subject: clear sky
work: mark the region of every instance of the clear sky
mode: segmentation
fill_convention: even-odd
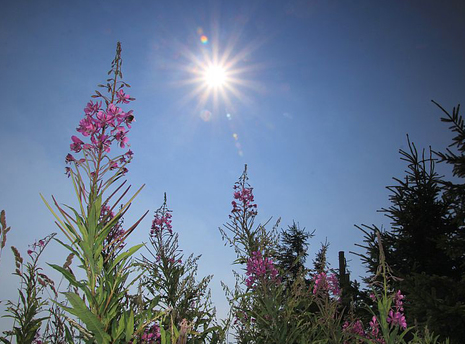
[[[127,92],[138,100],[131,104],[136,119],[128,139],[135,154],[127,180],[136,188],[145,183],[146,187],[134,203],[124,223],[131,224],[147,210],[151,212],[132,235],[131,244],[148,240],[152,212],[161,205],[165,191],[173,214],[173,225],[185,253],[201,254],[200,275],[215,274],[211,286],[220,315],[225,315],[226,307],[220,281],[233,285],[232,266],[234,251],[224,246],[217,228],[228,220],[234,185],[247,163],[261,222],[281,217],[282,229],[295,221],[317,235],[311,242],[309,263],[326,237],[330,243],[329,260],[336,269],[338,250],[354,250],[363,237],[353,224],[373,224],[389,226],[389,220],[376,210],[389,206],[387,186],[393,184],[392,177],[403,177],[406,167],[397,151],[406,147],[407,132],[419,148],[430,146],[443,151],[453,137],[440,119],[441,113],[431,102],[432,98],[450,110],[465,98],[465,5],[459,1],[61,1],[0,1],[0,209],[5,209],[11,230],[7,242],[25,253],[28,244],[58,229],[38,194],[55,195],[60,202],[75,205],[71,181],[64,175],[64,160],[85,106],[99,83],[104,82],[118,41],[122,41],[123,77],[132,87]],[[201,91],[202,80],[193,80],[207,63],[217,59],[226,65],[230,80],[217,95]],[[9,275],[15,269],[10,249],[2,254],[0,286],[2,299],[16,298],[17,277]],[[45,262],[61,264],[67,255],[55,242],[42,258],[43,267],[49,272]],[[353,279],[364,273],[357,257],[348,255]],[[449,168],[439,167],[448,175]]]

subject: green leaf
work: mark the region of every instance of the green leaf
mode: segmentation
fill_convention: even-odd
[[[75,209],[71,207],[67,206],[65,206],[69,209],[75,214],[76,220],[77,225],[82,235],[82,240],[86,240],[88,237],[88,232],[85,226],[84,221],[83,219]]]
[[[164,326],[160,326],[161,344],[166,344],[166,332],[163,327]]]
[[[97,232],[97,228],[98,222],[101,212],[101,204],[102,194],[98,195],[91,207],[89,213],[87,217],[87,221],[89,237],[93,240],[95,239]]]
[[[129,317],[128,322],[126,326],[126,341],[129,342],[132,338],[134,331],[134,314],[132,310],[131,311]]]
[[[67,270],[60,266],[53,264],[47,264],[50,266],[61,273],[68,281],[71,285],[76,286],[74,287],[82,288],[83,284],[77,281],[73,275]]]
[[[65,294],[67,298],[70,302],[72,306],[72,313],[78,317],[87,327],[95,336],[96,339],[99,344],[108,344],[111,340],[111,338],[104,330],[103,324],[100,321],[87,307],[83,300],[76,294],[71,292],[67,292],[63,294]]]
[[[144,246],[144,244],[140,244],[130,248],[128,251],[122,253],[116,257],[111,266],[109,270],[113,270],[121,260],[126,259],[132,255],[143,246]]]

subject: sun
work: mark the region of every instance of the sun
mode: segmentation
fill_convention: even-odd
[[[205,73],[204,78],[207,85],[212,88],[216,88],[221,87],[225,85],[227,81],[227,74],[225,68],[220,65],[210,65],[205,71]]]
[[[187,105],[192,106],[192,114],[207,110],[213,114],[218,114],[224,112],[224,117],[236,108],[238,103],[252,104],[255,92],[263,91],[263,85],[255,79],[256,73],[265,67],[263,63],[253,62],[252,53],[261,45],[260,41],[244,42],[240,36],[240,32],[232,32],[221,41],[219,33],[214,29],[209,40],[205,35],[201,37],[200,44],[193,47],[189,45],[178,45],[176,50],[181,58],[173,62],[172,69],[182,72],[176,74],[176,79],[173,83],[174,86],[190,88],[177,102],[177,106],[181,108]]]

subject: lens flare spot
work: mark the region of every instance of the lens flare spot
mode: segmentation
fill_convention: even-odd
[[[226,116],[228,120],[232,120],[232,117],[230,113],[227,113]]]
[[[208,110],[202,110],[200,113],[200,117],[204,122],[208,122],[210,121],[212,117],[212,113]]]
[[[200,38],[201,43],[203,44],[207,44],[208,42],[208,37],[206,35],[202,35]]]
[[[232,133],[234,134],[232,135],[235,140],[238,140],[238,135],[236,133]]]

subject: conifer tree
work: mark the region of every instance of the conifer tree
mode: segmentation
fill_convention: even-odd
[[[459,343],[461,338],[465,338],[465,331],[462,324],[465,323],[465,309],[464,302],[465,290],[462,278],[463,274],[452,239],[460,236],[460,229],[452,220],[450,199],[443,194],[445,182],[436,172],[431,150],[426,158],[424,150],[420,157],[414,144],[408,140],[409,153],[400,149],[401,159],[408,163],[405,179],[394,178],[398,185],[389,186],[391,206],[382,210],[392,221],[391,231],[381,231],[387,261],[398,280],[393,281],[393,287],[401,290],[406,295],[405,310],[409,326],[416,324],[426,326],[435,333],[450,337],[452,343]],[[365,248],[367,254],[361,255],[371,276],[375,276],[378,263],[375,232],[379,229],[375,226],[361,228],[365,234],[365,245],[358,245]]]
[[[293,222],[292,226],[288,226],[287,230],[281,230],[280,243],[278,247],[278,253],[277,257],[278,265],[283,272],[282,279],[288,286],[291,286],[299,275],[305,276],[307,271],[304,265],[308,254],[308,239],[314,237],[314,232],[310,233],[306,232],[305,228],[301,229],[298,223]]]

